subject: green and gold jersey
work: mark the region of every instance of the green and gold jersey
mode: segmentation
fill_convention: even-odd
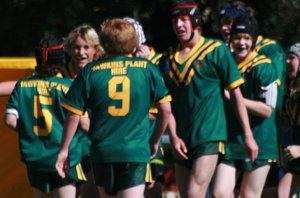
[[[177,133],[185,142],[189,148],[211,141],[221,141],[227,139],[226,130],[226,121],[224,109],[224,89],[233,89],[241,85],[244,82],[240,75],[233,57],[228,48],[224,43],[218,40],[209,39],[201,37],[200,41],[189,53],[184,60],[178,57],[180,48],[180,45],[170,48],[167,52],[161,59],[160,64],[160,68],[173,99],[172,104],[172,111],[175,117],[177,125]]]
[[[149,139],[151,134],[149,124],[149,109],[156,102],[170,101],[172,99],[168,95],[168,91],[158,70],[150,61],[142,58],[136,58],[124,56],[117,56],[110,58],[101,60],[91,63],[81,70],[71,87],[62,104],[66,108],[70,111],[77,114],[83,115],[87,108],[91,110],[89,136],[92,140],[91,157],[94,162],[122,162],[126,161],[139,162],[150,162],[150,150]]]
[[[19,144],[20,144],[21,159],[26,165],[34,168],[37,170],[56,171],[55,165],[62,138],[63,126],[67,111],[61,106],[61,100],[68,90],[72,82],[70,79],[54,77],[41,78],[34,76],[19,80],[18,81],[11,95],[6,107],[6,112],[17,111],[18,119]],[[77,140],[75,137],[70,146],[70,163],[72,167],[81,161],[81,149],[77,144]]]
[[[164,155],[163,145],[162,144],[162,140],[160,140],[159,148],[156,155],[152,160],[151,158],[151,163],[154,164],[158,164],[163,165],[164,163],[163,159]],[[161,57],[162,57],[162,53],[159,53],[154,50],[154,48],[150,47],[149,46],[150,52],[150,54],[147,59],[153,63],[157,67],[158,67],[157,64],[158,64]],[[151,107],[150,111],[148,112],[155,116],[155,118],[158,112],[158,111],[156,107]],[[150,132],[153,132],[155,127],[155,120],[151,120],[150,123]]]
[[[254,50],[259,54],[264,55],[271,59],[272,63],[274,66],[276,70],[277,77],[277,81],[279,86],[278,92],[277,105],[276,105],[279,112],[282,108],[283,98],[284,92],[286,73],[286,57],[285,52],[281,46],[275,41],[264,37],[260,35],[257,40],[256,45]]]
[[[239,70],[246,82],[241,86],[242,93],[244,97],[253,100],[257,101],[266,102],[262,95],[264,88],[273,83],[277,80],[276,71],[270,59],[263,55],[260,55],[255,52],[253,52],[248,55],[248,57],[238,65]],[[275,113],[274,110],[270,117],[266,119],[256,116],[252,114],[249,114],[250,125],[255,139],[259,147],[258,158],[256,159],[277,160],[277,141],[275,117]],[[230,104],[226,105],[229,109],[227,112],[226,110],[228,122],[228,142],[226,148],[226,157],[230,159],[248,159],[248,154],[244,146],[244,134],[242,128],[238,122],[235,114]]]

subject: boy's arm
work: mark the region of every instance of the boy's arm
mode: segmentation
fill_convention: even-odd
[[[69,166],[68,158],[69,146],[73,138],[73,137],[77,130],[78,125],[80,121],[80,117],[82,116],[69,112],[66,119],[64,126],[63,132],[63,136],[59,152],[57,161],[56,162],[56,169],[59,175],[63,178],[67,177],[64,170],[66,165],[67,169]]]
[[[176,129],[176,122],[175,118],[173,114],[171,114],[169,121],[169,126],[168,124],[169,130],[169,135],[173,150],[174,154],[174,155],[176,158],[185,160],[188,159],[187,153],[187,149],[185,144],[183,140],[177,136]]]
[[[230,99],[233,104],[234,108],[235,108],[239,119],[241,124],[244,131],[245,141],[245,146],[249,154],[251,161],[255,161],[258,155],[258,146],[253,136],[252,129],[251,131],[248,115],[247,110],[243,100],[244,99],[241,92],[239,86],[231,91],[231,95]]]
[[[155,156],[157,152],[160,139],[162,135],[166,129],[167,125],[168,125],[169,119],[171,112],[171,107],[170,102],[167,102],[163,103],[159,103],[157,104],[158,112],[155,128],[150,140],[151,148],[151,157],[153,157]]]
[[[12,129],[12,130],[17,131],[17,126],[18,128],[17,123],[18,118],[17,115],[9,113],[5,113],[4,122],[6,125],[7,126]]]

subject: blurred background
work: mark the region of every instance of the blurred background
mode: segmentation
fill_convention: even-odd
[[[99,25],[104,19],[114,17],[122,17],[126,16],[133,17],[139,20],[143,26],[147,39],[147,43],[155,47],[158,51],[162,51],[175,42],[174,36],[171,29],[168,14],[168,8],[172,0],[83,0],[1,0],[0,9],[0,56],[33,56],[32,46],[36,39],[49,34],[62,37],[66,36],[71,29],[83,23],[87,23],[93,26],[98,31]],[[284,48],[296,41],[300,41],[300,0],[268,0],[260,1],[246,0],[245,2],[255,9],[257,18],[260,23],[261,32],[266,36],[277,40]],[[211,37],[218,36],[218,25],[217,10],[226,0],[196,0],[202,10],[203,16],[203,35]]]

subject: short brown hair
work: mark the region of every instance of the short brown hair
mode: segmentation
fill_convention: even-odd
[[[133,53],[137,45],[137,38],[135,30],[132,24],[131,24],[123,19],[117,18],[113,18],[115,19],[110,19],[105,21],[101,24],[99,36],[100,37],[100,41],[106,53],[111,54],[118,54],[116,55],[125,54],[129,54]]]

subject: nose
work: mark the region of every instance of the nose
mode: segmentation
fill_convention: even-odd
[[[79,52],[80,54],[84,54],[84,48],[82,47],[80,47]]]

